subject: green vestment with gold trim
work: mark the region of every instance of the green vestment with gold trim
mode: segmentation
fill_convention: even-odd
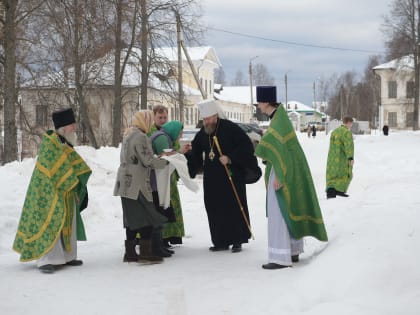
[[[289,230],[291,236],[297,240],[305,236],[312,236],[321,241],[327,241],[328,239],[311,174],[305,155],[300,145],[295,132],[284,108],[280,105],[271,121],[268,129],[255,149],[255,154],[267,162],[265,173],[265,183],[268,184],[269,177],[272,167],[278,180],[282,184],[282,188],[276,191],[277,201]]]
[[[350,162],[354,157],[354,151],[353,134],[346,126],[342,125],[333,131],[330,136],[330,143],[327,162],[326,179],[326,191],[329,188],[334,188],[338,191],[342,192],[346,192],[349,186],[353,176],[352,172],[353,168]]]
[[[85,233],[79,210],[81,202],[84,198],[87,190],[86,186],[91,170],[85,162],[73,148],[61,142],[57,134],[50,129],[43,136],[35,168],[30,181],[13,246],[14,250],[21,254],[20,261],[29,261],[38,259],[50,251],[61,236],[66,251],[71,251],[70,243],[74,210],[76,206],[77,224],[77,240],[86,240]]]

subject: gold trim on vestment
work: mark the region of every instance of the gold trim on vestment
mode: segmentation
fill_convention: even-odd
[[[274,128],[270,127],[269,129],[269,133],[273,135],[277,140],[283,144],[287,143],[290,140],[296,137],[296,135],[294,131],[292,131],[288,134],[284,136],[280,135]]]
[[[22,236],[24,243],[28,243],[33,241],[39,238],[43,233],[46,229],[49,224],[50,224],[54,210],[58,201],[58,196],[56,193],[55,195],[46,220],[39,231],[34,235],[28,239],[27,239],[25,234],[19,230],[16,232],[21,236]]]
[[[282,170],[285,176],[287,172],[287,171],[281,156],[277,150],[276,150],[275,146],[265,141],[261,142],[258,144],[266,148],[272,152],[277,158],[280,164]],[[272,164],[273,165],[272,161],[268,161]]]
[[[266,148],[272,152],[276,157],[278,161],[285,177],[286,174],[286,168],[279,152],[275,148],[275,146],[265,141],[258,143],[262,146]],[[322,224],[324,219],[318,219],[311,216],[305,215],[301,216],[297,216],[293,214],[292,209],[287,210],[289,217],[294,221],[310,221],[314,222],[318,224]],[[287,204],[291,205],[291,198],[289,190],[285,183],[280,183],[282,184],[282,188]],[[280,136],[277,132],[272,136],[278,135],[277,139],[280,141],[284,141],[284,143],[288,141],[293,138],[294,132],[290,133],[284,137]],[[269,160],[267,161],[271,164],[271,168],[274,168],[273,163]],[[274,170],[274,174],[277,176]],[[282,140],[278,139],[281,138]]]

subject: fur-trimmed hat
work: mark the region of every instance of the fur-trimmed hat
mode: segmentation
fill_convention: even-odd
[[[60,128],[65,126],[70,125],[76,122],[75,119],[74,113],[71,107],[66,109],[62,109],[57,111],[52,112],[52,119],[54,123],[54,126],[56,130]]]

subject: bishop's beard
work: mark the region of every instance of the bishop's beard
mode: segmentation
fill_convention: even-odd
[[[214,134],[215,128],[216,130],[217,123],[210,123],[205,126],[204,125],[204,130],[206,134],[211,135],[213,132]]]

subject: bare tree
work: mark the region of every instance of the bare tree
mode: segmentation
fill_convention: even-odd
[[[376,122],[379,118],[379,109],[378,107],[380,103],[380,80],[378,76],[374,72],[372,69],[376,66],[380,64],[382,58],[378,55],[374,55],[369,57],[368,61],[365,68],[363,80],[365,87],[365,93],[362,98],[364,104],[362,108],[365,112],[366,116],[373,126],[375,126]]]
[[[178,28],[182,26],[185,36],[191,41],[197,40],[201,33],[198,23],[198,13],[196,13],[197,2],[193,0],[136,0],[128,1],[116,0],[115,5],[116,12],[115,41],[115,97],[113,109],[113,145],[117,146],[121,139],[121,131],[122,81],[127,63],[137,59],[140,65],[138,69],[141,75],[140,90],[140,109],[147,109],[148,103],[148,90],[153,87],[149,81],[151,72],[164,83],[168,81],[174,72],[170,65],[169,60],[164,60],[155,53],[156,48],[166,45],[173,46],[175,35],[175,20],[177,20]],[[127,44],[122,53],[123,43]]]
[[[236,86],[244,86],[248,85],[248,80],[246,80],[242,71],[240,70],[238,70],[235,75],[234,79],[232,80],[231,85]]]
[[[38,19],[36,29],[41,35],[41,39],[34,49],[34,53],[37,57],[35,64],[36,71],[33,84],[50,87],[58,90],[65,95],[66,102],[61,105],[70,106],[74,109],[80,122],[83,142],[86,138],[93,147],[98,148],[98,143],[92,125],[92,119],[97,119],[98,115],[90,111],[86,98],[95,86],[108,79],[104,77],[103,69],[109,62],[107,55],[113,46],[109,39],[109,25],[106,18],[113,13],[105,0],[62,0],[58,1],[52,0],[46,0]],[[45,96],[46,104],[53,107],[61,104],[54,104]]]
[[[378,105],[380,97],[380,82],[371,69],[380,63],[380,56],[370,56],[365,67],[364,75],[362,77],[353,71],[348,71],[339,76],[335,74],[325,83],[325,87],[324,94],[325,100],[328,96],[328,104],[327,113],[333,118],[338,119],[342,119],[344,115],[349,115],[358,119],[370,121],[373,126],[378,113]]]
[[[0,16],[1,48],[0,62],[3,67],[3,78],[2,91],[4,103],[3,112],[4,110],[4,150],[2,158],[2,162],[10,162],[17,159],[17,130],[16,121],[18,88],[17,83],[21,79],[16,76],[17,70],[17,64],[19,60],[18,51],[20,45],[25,36],[25,23],[28,19],[39,7],[43,2],[39,0],[35,0],[30,2],[14,0],[4,0],[0,2],[2,15]]]
[[[17,159],[17,130],[15,118],[16,116],[16,109],[17,95],[15,82],[16,80],[16,46],[17,36],[16,21],[18,13],[17,11],[18,1],[9,0],[11,1],[3,1],[4,9],[3,32],[3,41],[4,55],[2,60],[4,69],[4,88],[3,92],[4,104],[4,147],[3,160],[5,163],[13,161]]]
[[[214,78],[214,82],[217,83],[222,84],[226,84],[226,77],[225,73],[222,68],[219,68],[215,70]]]
[[[387,55],[391,57],[399,58],[405,55],[410,54],[414,56],[414,67],[415,71],[414,82],[414,98],[413,121],[413,130],[419,130],[419,110],[420,74],[420,63],[419,65],[420,49],[419,45],[420,43],[420,0],[394,0],[391,6],[391,10],[390,15],[385,17],[383,27],[383,32],[388,38],[385,43],[388,51]]]
[[[257,64],[254,66],[253,73],[253,83],[256,85],[274,85],[275,81],[274,77],[270,74],[268,69],[265,65],[261,64]]]

